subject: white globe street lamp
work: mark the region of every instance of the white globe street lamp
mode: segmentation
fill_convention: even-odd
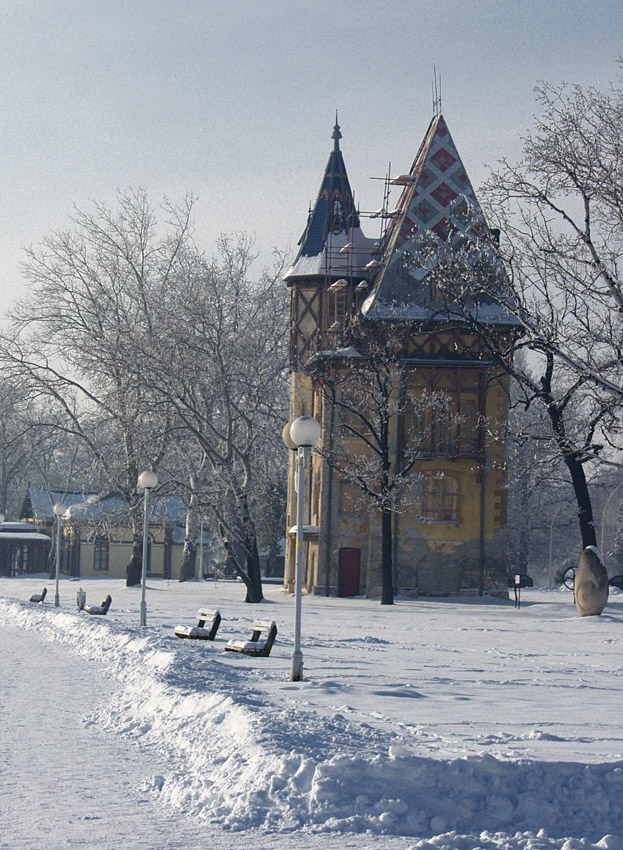
[[[295,482],[296,486],[297,499],[296,546],[295,569],[295,621],[294,644],[292,655],[291,681],[300,681],[302,677],[303,664],[301,646],[301,612],[302,590],[302,562],[304,498],[304,471],[308,453],[317,443],[321,434],[321,427],[317,420],[309,416],[300,416],[284,428],[282,436],[286,445],[289,449],[297,451],[297,470]]]
[[[290,438],[295,445],[300,448],[313,448],[319,440],[321,432],[321,427],[315,418],[308,416],[302,416],[297,418],[291,423],[290,430]]]
[[[146,626],[146,599],[145,595],[146,591],[147,555],[148,533],[148,521],[149,499],[150,490],[156,487],[158,483],[158,477],[156,473],[152,471],[144,471],[139,475],[138,482],[138,487],[145,491],[144,500],[144,522],[143,535],[142,558],[142,570],[140,616],[139,626]]]
[[[55,579],[55,607],[59,607],[60,603],[59,590],[59,574],[60,564],[61,542],[61,526],[62,518],[67,511],[66,505],[62,503],[57,503],[53,505],[53,512],[57,518],[57,531],[56,554]]]

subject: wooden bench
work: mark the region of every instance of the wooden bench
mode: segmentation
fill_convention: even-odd
[[[609,579],[609,585],[617,588],[623,590],[623,575],[616,575]]]
[[[30,602],[39,603],[43,602],[46,596],[47,592],[47,587],[43,587],[42,592],[38,594],[34,593],[31,595],[29,600]]]
[[[101,605],[87,605],[83,608],[88,614],[95,615],[106,615],[109,609],[112,599],[110,594],[106,596]]]
[[[197,626],[187,626],[179,625],[175,627],[175,635],[180,638],[196,639],[201,640],[214,640],[218,630],[221,620],[221,616],[219,610],[211,610],[200,608],[197,612]],[[206,622],[211,624],[206,628]]]
[[[249,641],[239,640],[231,640],[225,645],[225,650],[229,651],[233,651],[257,657],[267,657],[270,653],[277,634],[277,625],[271,621],[267,621],[255,620],[252,625],[252,633]]]

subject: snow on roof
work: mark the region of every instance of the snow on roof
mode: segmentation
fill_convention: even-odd
[[[50,542],[51,540],[50,536],[45,534],[34,531],[32,532],[24,532],[20,533],[16,532],[6,532],[0,531],[0,541],[19,540],[27,542],[32,541],[41,541]]]
[[[15,522],[7,521],[0,523],[0,532],[6,533],[6,532],[26,534],[29,533],[34,533],[40,531],[39,527],[31,522],[23,522],[19,521]]]
[[[383,257],[370,294],[362,306],[362,315],[372,319],[431,319],[456,300],[453,287],[461,286],[460,298],[468,304],[472,300],[480,321],[519,326],[520,322],[500,302],[509,289],[507,273],[497,251],[497,240],[486,221],[444,119],[439,114],[432,121],[410,172],[412,179],[405,185],[397,206],[400,212],[386,235]],[[458,308],[453,317],[459,318]],[[485,294],[494,293],[498,298]]]
[[[299,254],[293,264],[284,277],[286,281],[294,277],[304,277],[328,274],[337,275],[342,274],[367,276],[369,271],[366,267],[371,258],[375,240],[365,237],[362,231],[358,228],[350,232],[330,233],[327,238],[326,242],[318,253],[311,255]],[[349,244],[353,247],[341,252],[342,248]]]
[[[465,321],[465,315],[462,311],[454,310],[449,306],[441,304],[427,307],[417,303],[399,302],[383,302],[375,301],[371,294],[362,305],[361,312],[367,319],[376,319],[402,321],[437,322],[444,323]],[[502,304],[492,303],[488,304],[476,303],[470,307],[470,314],[475,320],[484,324],[493,324],[503,326],[521,328],[521,322],[511,311]]]
[[[112,520],[116,518],[120,520],[128,519],[129,506],[126,500],[116,494],[104,496],[93,493],[65,493],[61,491],[49,491],[31,486],[28,491],[35,519],[45,519],[54,520],[52,505],[62,501],[68,508],[65,517],[89,521]],[[181,496],[174,495],[160,496],[155,494],[150,502],[150,521],[155,522],[176,522],[185,518],[187,511],[187,504]]]
[[[69,507],[79,504],[89,498],[94,496],[94,494],[77,491],[58,491],[54,490],[50,491],[44,488],[30,486],[28,489],[28,495],[31,505],[33,518],[39,520],[54,520],[53,505],[58,503],[62,503]]]
[[[348,347],[332,350],[319,351],[317,356],[323,358],[348,359],[362,359],[363,355],[353,346],[348,346]]]
[[[315,535],[319,535],[319,527],[316,525],[303,525],[302,528],[303,530],[303,534]],[[295,524],[289,528],[288,533],[289,536],[295,536],[297,533],[297,525]]]

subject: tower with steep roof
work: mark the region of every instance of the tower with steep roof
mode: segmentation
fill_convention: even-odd
[[[508,403],[508,379],[493,363],[467,315],[496,335],[517,333],[518,323],[503,305],[508,279],[497,250],[497,233],[489,227],[443,116],[437,113],[432,120],[409,172],[391,181],[402,189],[395,210],[382,210],[387,226],[379,244],[363,236],[339,146],[339,126],[334,127],[334,144],[315,206],[310,214],[297,257],[285,280],[291,290],[292,417],[308,413],[322,423],[324,454],[315,455],[309,483],[304,583],[310,593],[375,595],[381,591],[381,525],[377,510],[354,497],[352,483],[327,461],[329,448],[348,424],[340,414],[345,408],[335,394],[367,356],[357,339],[377,339],[392,350],[396,412],[389,434],[390,464],[396,470],[410,450],[415,458],[408,482],[393,494],[392,560],[395,591],[407,594],[506,593],[506,495],[504,430]],[[443,398],[445,413],[421,413],[421,400]],[[294,578],[294,548],[291,540],[286,559],[286,585]],[[295,495],[291,485],[288,502],[289,528],[293,525]],[[418,439],[417,452],[408,443]]]
[[[332,134],[334,144],[328,160],[315,204],[309,212],[307,224],[299,243],[299,249],[293,264],[285,276],[285,280],[292,293],[291,303],[290,358],[295,371],[312,354],[327,344],[331,345],[337,328],[343,317],[361,297],[362,291],[357,291],[357,285],[368,277],[374,241],[363,236],[339,142],[342,136],[337,119]]]

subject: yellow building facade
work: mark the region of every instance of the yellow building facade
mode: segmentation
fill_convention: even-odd
[[[503,294],[507,276],[497,256],[496,234],[489,229],[442,115],[432,121],[409,173],[393,179],[401,193],[395,208],[385,207],[371,214],[385,222],[378,241],[363,236],[339,145],[339,126],[334,127],[334,147],[296,259],[285,279],[291,294],[290,345],[291,377],[291,416],[312,415],[321,423],[322,436],[305,481],[304,586],[310,594],[380,596],[382,549],[380,501],[369,496],[380,473],[379,441],[385,445],[387,474],[391,481],[391,555],[394,591],[405,595],[507,594],[505,429],[508,406],[508,377],[487,353],[486,336],[518,333],[518,324],[491,293]],[[293,462],[289,477],[285,585],[292,589],[294,580],[296,503]]]
[[[133,535],[127,504],[117,495],[101,497],[96,494],[79,491],[55,491],[29,486],[21,511],[21,517],[30,522],[35,522],[54,539],[58,522],[51,508],[54,504],[63,502],[68,509],[62,521],[60,569],[62,573],[76,577],[102,576],[126,579],[128,566],[133,553]],[[180,578],[183,555],[185,505],[179,497],[170,496],[153,500],[148,527],[148,548],[147,569],[150,576],[176,580]]]

